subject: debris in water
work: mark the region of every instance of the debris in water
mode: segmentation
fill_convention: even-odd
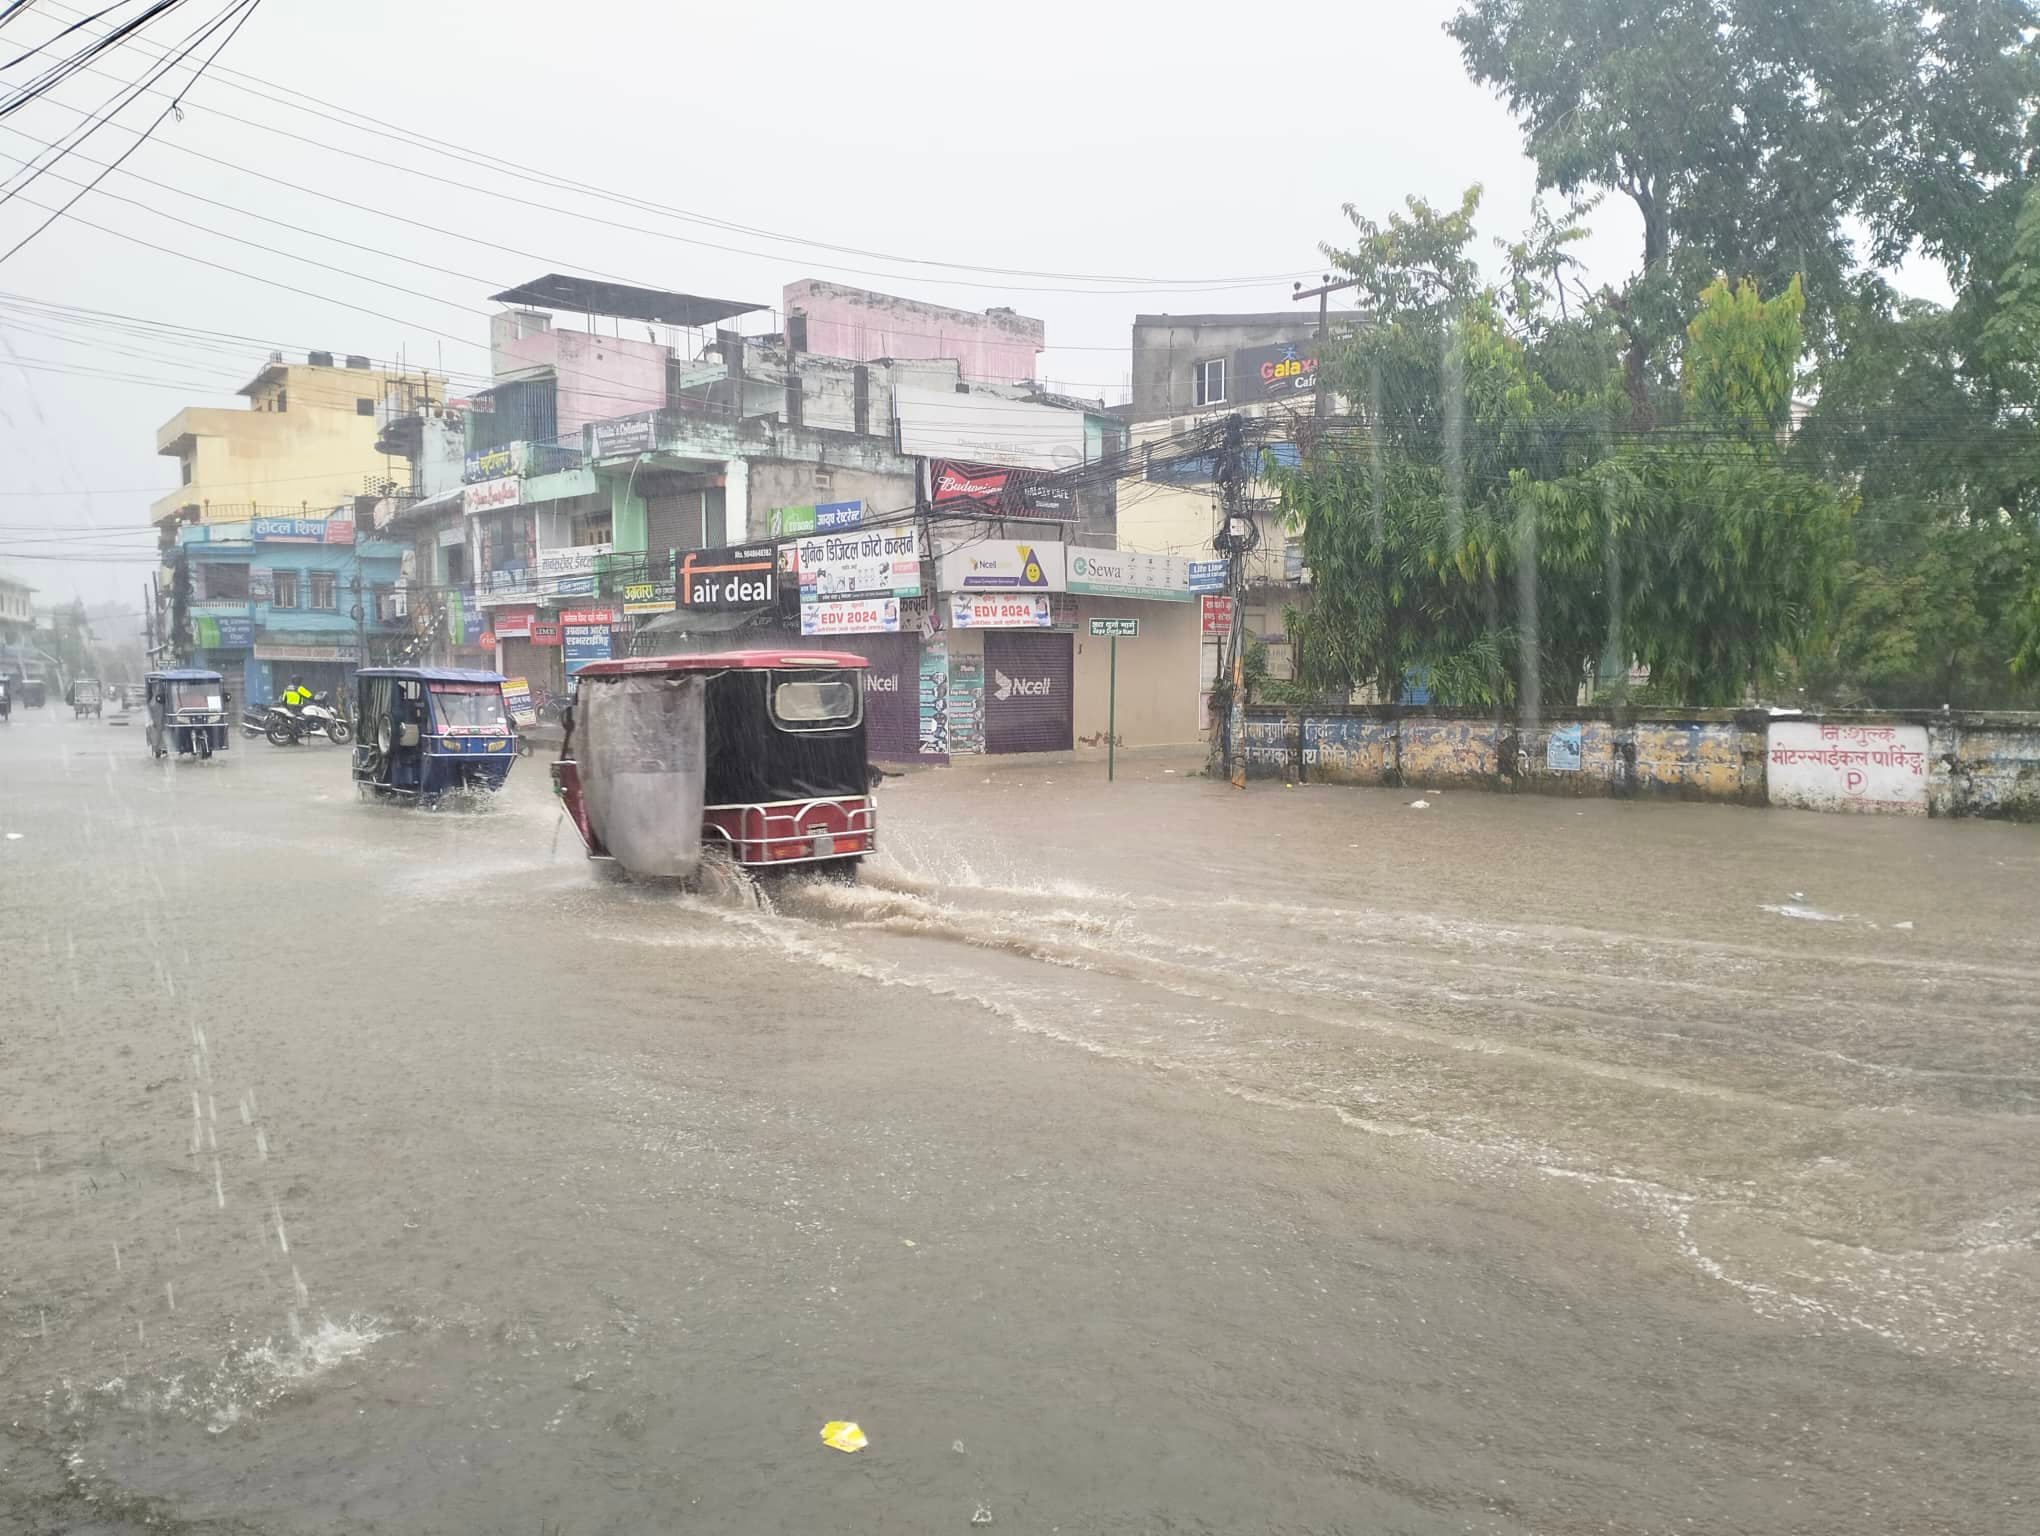
[[[966,1454],[966,1450],[964,1442],[959,1439],[953,1442],[952,1449],[955,1454],[962,1455]]]
[[[1784,917],[1819,922],[1843,922],[1842,917],[1798,904],[1798,898],[1791,902],[1780,904],[1760,904],[1760,910]]]
[[[1419,799],[1408,803],[1408,808],[1422,810],[1430,808],[1430,804],[1428,800],[1424,799]]]
[[[913,1248],[917,1246],[914,1240],[907,1238],[902,1238],[902,1243],[909,1248]]]
[[[853,1453],[867,1446],[868,1440],[858,1424],[852,1421],[830,1421],[823,1426],[821,1433],[822,1441],[830,1447],[846,1453]]]
[[[1894,929],[1905,930],[1912,930],[1915,925],[1912,920],[1902,921],[1891,925]]]
[[[22,840],[23,834],[15,832],[9,832],[5,834],[6,840],[12,841],[15,840]]]
[[[971,1517],[970,1523],[975,1526],[992,1524],[993,1518],[988,1506],[979,1503]]]

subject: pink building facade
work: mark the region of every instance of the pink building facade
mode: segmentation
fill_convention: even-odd
[[[494,343],[497,376],[530,367],[550,366],[555,370],[558,439],[578,445],[584,424],[665,407],[668,348],[655,343],[545,326],[531,329],[527,322],[522,335],[499,325]]]
[[[785,285],[782,308],[789,328],[805,321],[804,351],[853,361],[955,359],[967,381],[1008,384],[1034,381],[1045,340],[1044,322],[1004,309],[965,311],[809,278]]]

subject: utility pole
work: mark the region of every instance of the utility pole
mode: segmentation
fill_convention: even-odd
[[[1213,545],[1228,556],[1227,590],[1232,606],[1226,666],[1230,676],[1227,713],[1222,729],[1221,761],[1226,778],[1237,788],[1245,788],[1244,734],[1244,555],[1254,541],[1255,529],[1243,510],[1244,456],[1244,419],[1236,412],[1226,418],[1214,468],[1221,499],[1221,524]]]
[[[1352,278],[1334,281],[1329,274],[1324,274],[1318,287],[1304,290],[1299,282],[1294,284],[1293,301],[1316,297],[1318,301],[1318,318],[1317,339],[1321,348],[1328,339],[1328,298],[1331,293],[1357,287],[1360,279]],[[1315,388],[1315,415],[1320,421],[1329,417],[1329,393],[1320,377]]]
[[[369,665],[370,661],[366,650],[365,611],[362,601],[362,582],[358,571],[353,577],[351,583],[352,604],[351,615],[357,625],[357,650],[356,669]]]

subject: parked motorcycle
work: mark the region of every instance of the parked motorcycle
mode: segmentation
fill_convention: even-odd
[[[241,728],[246,736],[264,735],[274,746],[300,745],[309,738],[322,735],[336,744],[345,745],[353,740],[352,726],[345,716],[332,708],[329,693],[321,693],[311,702],[294,711],[282,706],[271,706],[266,709],[250,709],[244,712]]]

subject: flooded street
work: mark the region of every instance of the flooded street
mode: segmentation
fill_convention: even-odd
[[[1180,755],[1096,763],[976,764],[889,781],[880,793],[883,853],[856,886],[805,882],[681,895],[624,884],[588,864],[533,755],[485,810],[424,814],[356,803],[341,749],[242,742],[212,764],[152,764],[135,729],[19,709],[0,739],[0,1533],[952,1531],[1096,1532],[2032,1532],[2040,1512],[2040,828],[1450,793],[1211,785]],[[871,1446],[848,1457],[819,1443],[826,1420],[857,1420]]]

